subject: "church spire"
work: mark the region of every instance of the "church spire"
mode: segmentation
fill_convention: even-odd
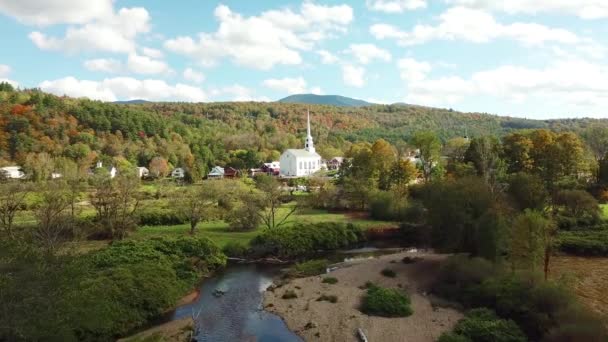
[[[312,153],[313,153],[317,152],[315,151],[313,139],[311,134],[310,117],[310,113],[308,108],[307,111],[307,136],[305,142],[305,150]]]

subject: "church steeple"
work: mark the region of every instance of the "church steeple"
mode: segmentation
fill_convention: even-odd
[[[310,114],[308,109],[307,112],[307,136],[305,142],[305,150],[312,153],[313,153],[317,152],[315,151],[313,139],[311,134],[310,119]]]

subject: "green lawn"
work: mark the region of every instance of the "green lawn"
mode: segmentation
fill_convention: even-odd
[[[602,204],[604,205],[600,205],[600,206],[602,210],[604,219],[608,219],[608,204]]]
[[[349,217],[349,215],[342,213],[330,213],[324,210],[309,209],[305,209],[289,217],[287,225],[292,224],[295,222],[302,223],[337,222],[351,222],[360,226],[365,229],[380,227],[395,226],[398,224],[394,222],[367,220]],[[197,235],[209,237],[221,247],[225,245],[229,242],[237,242],[246,244],[263,230],[263,226],[258,227],[256,230],[247,232],[237,232],[229,230],[229,225],[222,221],[214,221],[200,223],[197,228]],[[188,234],[190,227],[187,223],[183,225],[165,226],[147,226],[141,227],[130,237],[133,239],[144,239],[161,236],[174,237]],[[282,208],[281,212],[286,212],[289,208]]]

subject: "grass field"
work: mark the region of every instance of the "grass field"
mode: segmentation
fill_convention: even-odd
[[[292,215],[286,224],[287,226],[296,222],[301,223],[336,222],[352,223],[356,224],[364,229],[368,229],[378,227],[392,227],[398,224],[394,222],[363,219],[344,213],[330,213],[324,210],[306,209]],[[263,226],[258,227],[256,230],[245,232],[238,232],[230,230],[228,224],[222,221],[201,222],[197,227],[196,235],[205,236],[211,239],[221,247],[225,246],[228,242],[237,242],[246,244],[263,230]],[[190,229],[188,223],[183,225],[163,226],[148,226],[140,227],[135,233],[131,235],[130,239],[145,239],[153,237],[175,237],[188,234]],[[283,212],[289,209],[283,208]]]
[[[604,219],[608,219],[608,204],[602,204],[604,205],[600,205],[600,206],[602,210]]]

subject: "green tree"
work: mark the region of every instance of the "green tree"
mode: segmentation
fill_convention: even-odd
[[[494,137],[488,136],[472,139],[469,147],[466,152],[464,160],[473,164],[477,170],[477,174],[485,180],[486,184],[490,185],[494,190],[498,182],[499,177],[501,177],[504,171],[504,165],[502,160],[500,157],[500,142]]]
[[[549,203],[549,195],[541,179],[537,175],[520,172],[509,176],[507,192],[511,198],[514,207],[521,210],[530,209],[540,211],[544,211]]]
[[[605,161],[608,156],[608,128],[598,125],[594,125],[584,130],[582,136],[589,147],[594,156],[596,163],[596,175],[599,182],[600,178],[600,165]]]
[[[286,193],[282,188],[280,183],[274,177],[266,175],[261,175],[256,177],[256,187],[260,192],[261,206],[263,209],[259,213],[261,219],[264,225],[269,229],[275,229],[287,223],[289,218],[293,214],[299,209],[297,204],[284,208],[280,208],[285,200]]]
[[[96,209],[96,221],[101,230],[106,236],[116,240],[121,240],[125,238],[130,231],[134,230],[137,226],[137,217],[136,213],[139,206],[139,200],[137,197],[137,192],[139,185],[139,179],[131,175],[119,175],[112,179],[106,176],[101,176],[95,182],[94,189],[90,196],[91,205]]]
[[[21,183],[15,183],[11,182],[11,183],[0,184],[0,226],[3,232],[9,239],[15,239],[14,224],[15,216],[19,210],[23,209],[27,196],[30,191],[30,187],[28,185]]]
[[[422,172],[425,181],[428,182],[431,178],[433,168],[439,163],[440,159],[441,143],[435,133],[428,131],[422,131],[415,133],[411,140],[411,144],[419,150],[419,154]]]
[[[542,213],[528,209],[516,217],[513,223],[511,235],[510,252],[511,263],[513,269],[537,270],[542,266],[545,278],[548,280],[550,260],[553,251],[555,230],[555,226],[552,221],[544,217]]]

